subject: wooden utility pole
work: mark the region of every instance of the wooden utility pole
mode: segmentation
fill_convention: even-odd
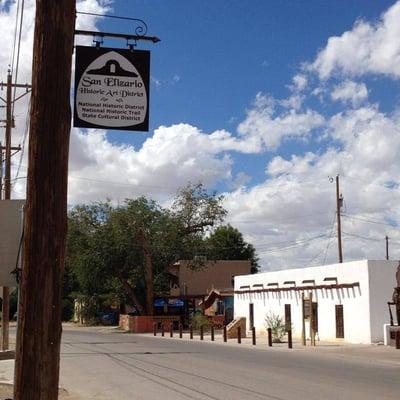
[[[339,175],[337,175],[336,178],[336,194],[337,214],[337,227],[338,245],[339,263],[343,263],[342,245],[341,234],[341,213],[340,211],[343,204],[343,198],[341,194],[340,195],[339,184]]]
[[[12,103],[11,105],[12,97],[12,79],[11,72],[8,71],[7,79],[6,98],[6,118],[5,141],[5,165],[4,188],[4,196],[5,200],[9,200],[11,197],[11,142],[12,116]],[[10,303],[9,296],[10,292],[9,287],[3,287],[2,294],[2,341],[1,345],[2,350],[8,350],[9,346],[9,307]]]
[[[3,196],[3,147],[1,141],[0,143],[0,200],[2,200]]]
[[[61,298],[67,227],[67,190],[69,142],[71,122],[70,99],[71,65],[74,37],[75,9],[76,0],[37,0],[35,22],[30,120],[29,156],[26,209],[24,225],[24,248],[16,352],[14,400],[56,400],[58,396],[59,370],[61,332]]]
[[[385,236],[386,246],[386,260],[389,260],[389,240],[388,236]]]
[[[1,98],[6,104],[5,109],[6,107],[5,132],[5,163],[4,186],[4,200],[11,200],[11,154],[12,150],[20,150],[20,147],[13,147],[11,137],[14,120],[12,113],[14,102],[18,99],[12,100],[12,88],[25,88],[28,92],[31,86],[27,84],[22,84],[12,83],[12,75],[9,69],[7,76],[7,81],[5,85],[2,81],[0,84],[0,88],[6,87],[6,99]],[[1,346],[2,350],[8,350],[9,346],[9,299],[10,291],[9,287],[3,287],[2,294],[2,313]],[[0,144],[1,160],[3,159],[2,154],[3,148]],[[0,200],[2,197],[0,193]],[[24,97],[23,95],[18,98]]]

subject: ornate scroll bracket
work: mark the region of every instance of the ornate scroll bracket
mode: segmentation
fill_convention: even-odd
[[[93,42],[96,43],[96,47],[100,47],[102,45],[104,36],[105,37],[120,39],[125,39],[129,48],[132,49],[137,45],[137,41],[150,41],[156,43],[160,41],[159,37],[153,36],[147,36],[148,26],[143,20],[136,18],[125,17],[106,14],[100,14],[76,11],[76,14],[90,15],[99,17],[108,18],[131,21],[135,23],[134,29],[134,34],[129,34],[106,32],[97,31],[75,30],[75,35],[93,36]]]

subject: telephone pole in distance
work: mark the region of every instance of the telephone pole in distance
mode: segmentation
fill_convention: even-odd
[[[343,205],[343,197],[341,193],[340,194],[339,181],[339,175],[336,175],[336,194],[337,216],[337,229],[338,243],[338,247],[339,263],[343,263],[342,243],[341,234],[341,208]]]
[[[12,75],[10,70],[8,70],[7,79],[7,83],[0,82],[0,88],[2,89],[6,86],[6,99],[0,98],[6,105],[5,134],[5,161],[4,188],[4,200],[11,200],[11,154],[12,150],[20,150],[20,147],[13,147],[11,142],[12,130],[14,126],[14,117],[12,114],[13,106],[14,102],[21,98],[30,91],[32,85],[12,83]],[[1,329],[2,337],[1,346],[2,350],[8,350],[9,346],[9,301],[10,291],[9,287],[3,287],[2,319],[2,331]],[[26,93],[13,100],[12,97],[12,88],[26,88]],[[0,148],[1,152],[3,151],[3,147]]]

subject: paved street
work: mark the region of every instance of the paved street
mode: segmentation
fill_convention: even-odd
[[[342,351],[333,351],[276,348],[270,349],[260,345],[255,349],[248,346],[229,345],[137,335],[91,329],[66,328],[63,332],[61,371],[61,385],[72,394],[84,399],[161,399],[165,400],[196,399],[234,400],[259,399],[284,400],[375,399],[398,399],[400,388],[400,356],[393,356],[392,349],[367,350],[364,356],[355,356],[349,347],[349,358]],[[381,351],[388,353],[389,357],[379,357]]]

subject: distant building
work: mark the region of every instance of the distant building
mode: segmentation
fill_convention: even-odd
[[[314,320],[313,325],[317,333],[316,338],[322,340],[336,340],[354,343],[370,343],[383,341],[384,324],[389,321],[388,302],[391,298],[396,281],[395,276],[398,261],[379,261],[363,260],[339,264],[275,271],[235,277],[234,312],[235,318],[246,317],[247,331],[254,326],[259,333],[266,333],[265,318],[267,314],[279,315],[288,327],[292,327],[293,337],[301,338],[304,318],[305,338],[310,339],[310,321]],[[306,303],[311,293],[312,305]]]
[[[171,295],[193,295],[206,296],[212,289],[227,290],[233,290],[234,286],[234,277],[238,275],[244,275],[251,273],[251,265],[249,260],[227,260],[205,261],[203,266],[197,269],[192,268],[193,261],[181,260],[170,267],[169,271],[171,279]]]
[[[154,312],[156,316],[179,316],[182,321],[187,323],[196,311],[203,312],[219,324],[228,323],[233,319],[233,296],[234,280],[235,276],[247,274],[251,273],[251,263],[247,260],[228,260],[204,261],[204,264],[199,268],[193,269],[193,261],[182,260],[172,265],[169,269],[170,283],[170,291],[169,295],[156,296],[154,303]],[[213,292],[211,298],[209,296]]]

